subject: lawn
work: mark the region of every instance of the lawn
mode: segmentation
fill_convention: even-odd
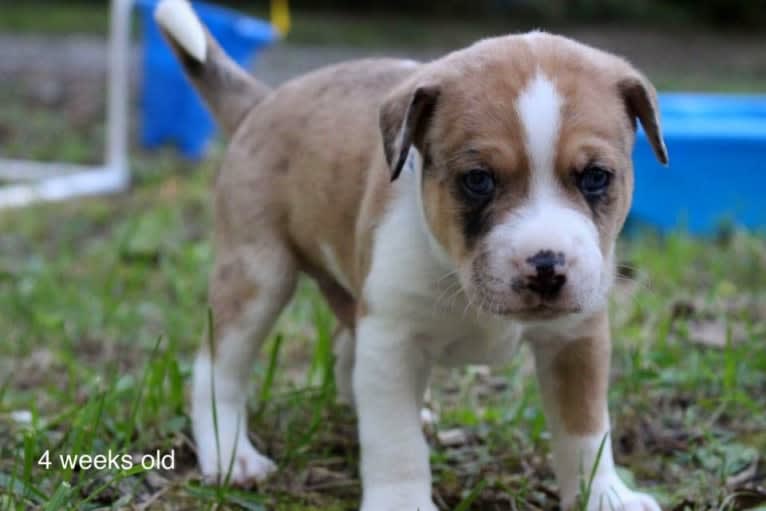
[[[253,439],[281,468],[273,478],[255,491],[208,487],[199,482],[186,405],[190,361],[207,325],[206,282],[212,256],[209,182],[222,153],[219,145],[207,162],[196,166],[167,153],[133,152],[134,187],[128,194],[0,212],[0,510],[136,509],[141,510],[234,509],[293,511],[356,510],[360,493],[354,412],[336,403],[328,345],[335,321],[312,284],[307,280],[275,329],[253,374],[249,421]],[[610,398],[617,462],[624,466],[623,477],[657,495],[666,510],[766,509],[766,234],[724,229],[707,239],[693,238],[680,231],[662,236],[636,226],[620,243],[621,274],[612,302],[614,349]],[[431,400],[441,419],[428,432],[434,476],[434,497],[443,510],[554,510],[558,503],[548,452],[549,439],[528,354],[524,352],[508,367],[490,371],[482,367],[436,372]],[[0,154],[79,162],[98,161],[103,143],[100,108],[63,118],[10,87],[0,86]],[[67,455],[119,455],[117,466],[95,469],[82,460],[73,468]],[[728,78],[710,74],[704,81],[729,89]],[[158,456],[170,469],[143,469]],[[757,89],[762,82],[746,81],[744,90]],[[684,84],[684,76],[674,76],[667,83]]]
[[[0,376],[0,509],[90,509],[95,508],[188,509],[201,503],[221,509],[351,510],[359,494],[354,414],[335,403],[329,358],[325,355],[333,320],[311,283],[306,282],[275,330],[272,341],[253,373],[250,423],[258,442],[281,464],[279,475],[255,492],[207,488],[198,482],[185,407],[185,388],[191,356],[206,325],[205,286],[210,261],[208,185],[213,163],[188,172],[188,165],[167,156],[139,160],[138,184],[130,194],[3,213],[0,225]],[[743,509],[766,500],[766,414],[766,238],[731,230],[704,241],[679,234],[661,237],[643,232],[621,241],[621,260],[625,262],[613,306],[615,348],[611,399],[618,461],[633,470],[624,476],[657,494],[671,509]],[[555,509],[555,486],[546,456],[548,435],[526,353],[511,366],[491,373],[482,368],[437,373],[432,397],[442,419],[430,434],[437,500],[449,509]],[[59,455],[110,453],[136,455],[133,470],[62,468]],[[157,452],[174,455],[175,470],[142,471],[139,455]]]
[[[208,185],[217,157],[196,168],[165,153],[136,157],[136,184],[130,194],[3,212],[0,218],[0,449],[0,509],[89,509],[93,508],[190,509],[202,503],[218,509],[352,510],[359,495],[354,414],[335,402],[327,345],[334,320],[308,280],[281,320],[253,376],[250,425],[258,443],[281,464],[279,474],[256,492],[209,488],[198,482],[185,405],[185,387],[192,355],[206,325],[205,287],[211,257]],[[612,311],[615,345],[611,400],[618,461],[632,470],[623,475],[658,495],[669,509],[744,509],[766,501],[766,413],[766,237],[724,229],[714,238],[702,240],[679,233],[659,237],[643,230],[621,240],[622,277],[615,292]],[[527,355],[506,369],[490,372],[481,367],[436,374],[432,399],[442,418],[430,435],[437,501],[449,509],[556,509],[555,487],[546,454],[548,438]],[[63,468],[60,456],[108,453],[134,455],[134,468],[98,470]],[[173,454],[174,470],[142,470],[141,454]]]

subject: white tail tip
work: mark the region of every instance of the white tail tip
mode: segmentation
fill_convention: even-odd
[[[155,9],[154,17],[157,22],[176,42],[187,53],[199,62],[205,62],[207,47],[205,31],[200,21],[187,0],[162,0]]]

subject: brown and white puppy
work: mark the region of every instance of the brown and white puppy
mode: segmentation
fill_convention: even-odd
[[[433,364],[505,363],[523,340],[531,344],[552,440],[553,461],[565,510],[576,503],[582,475],[590,473],[605,438],[587,510],[653,511],[660,508],[652,497],[626,488],[613,464],[606,396],[610,353],[607,296],[614,278],[614,243],[630,207],[633,184],[631,153],[639,119],[660,161],[667,162],[653,86],[624,60],[564,38],[537,32],[488,39],[429,63],[382,59],[351,62],[320,69],[270,91],[229,61],[183,0],[163,0],[156,16],[190,77],[232,140],[215,183],[215,265],[209,285],[217,339],[211,350],[204,342],[195,364],[192,395],[192,417],[201,471],[213,481],[231,468],[235,484],[264,479],[276,467],[248,441],[245,406],[251,364],[279,312],[291,298],[299,272],[314,276],[345,330],[336,376],[342,393],[353,395],[359,418],[364,511],[433,510],[428,452],[418,414]],[[213,386],[219,439],[214,428]]]

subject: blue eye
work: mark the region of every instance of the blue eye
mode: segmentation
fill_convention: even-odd
[[[605,193],[611,181],[611,173],[603,168],[596,166],[589,166],[578,176],[577,184],[586,199],[596,199]]]
[[[462,180],[462,187],[470,197],[479,199],[486,198],[493,193],[495,187],[495,183],[494,179],[490,173],[484,170],[474,169],[463,175]]]

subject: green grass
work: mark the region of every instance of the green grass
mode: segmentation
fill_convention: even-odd
[[[281,472],[257,492],[209,488],[198,482],[185,405],[189,361],[206,327],[205,287],[210,262],[208,185],[212,162],[187,175],[184,163],[166,155],[137,158],[137,185],[131,194],[1,213],[0,222],[0,500],[0,509],[115,509],[152,501],[150,509],[216,508],[220,509],[353,510],[359,496],[355,423],[352,411],[334,403],[329,357],[332,317],[311,283],[304,282],[253,373],[250,426],[262,448],[278,461]],[[610,397],[618,461],[626,467],[624,476],[658,495],[668,507],[688,502],[687,509],[744,509],[748,502],[765,501],[766,470],[757,462],[766,450],[766,238],[732,231],[710,242],[678,234],[662,237],[645,233],[623,240],[619,251],[634,275],[617,287],[613,312],[616,348]],[[433,395],[442,417],[437,429],[462,428],[469,439],[461,448],[440,447],[435,432],[430,435],[437,502],[451,509],[520,509],[552,509],[556,502],[554,480],[546,458],[548,435],[526,353],[507,368],[489,375],[477,370],[438,372]],[[62,469],[56,461],[59,455],[115,452],[134,455],[158,451],[175,456],[175,471]],[[707,346],[694,341],[708,329],[719,345]],[[46,450],[53,464],[48,470],[37,463]],[[28,412],[28,421],[19,419],[19,412]]]
[[[135,188],[124,195],[0,212],[0,511],[34,509],[238,509],[292,511],[343,511],[356,509],[360,495],[355,420],[351,409],[335,404],[330,359],[331,314],[311,282],[302,282],[296,299],[282,317],[252,374],[249,424],[256,444],[277,461],[281,470],[257,492],[207,487],[199,482],[186,407],[190,361],[205,331],[208,311],[204,298],[211,259],[209,185],[216,161],[195,167],[166,153],[148,155],[137,150],[133,156]],[[723,230],[721,235],[706,241],[678,233],[662,237],[643,231],[621,240],[619,255],[631,277],[619,280],[612,310],[615,347],[610,397],[616,454],[626,479],[659,496],[666,509],[748,509],[766,503],[766,236]],[[508,367],[489,374],[481,370],[437,371],[432,391],[442,420],[429,436],[437,504],[448,510],[556,509],[555,483],[548,459],[548,435],[527,353],[523,353]],[[4,155],[84,162],[99,160],[103,144],[99,109],[64,120],[41,105],[26,103],[18,91],[0,88],[0,150]],[[60,467],[59,455],[109,453],[123,455],[174,454],[173,471],[132,469],[74,470]],[[437,432],[458,428],[468,440],[458,448],[440,445]],[[731,89],[733,85],[708,76],[717,89]],[[677,84],[694,79],[669,76],[666,83]],[[47,451],[51,467],[38,463]]]
[[[15,2],[11,4],[3,5],[3,12],[0,18],[0,32],[39,34],[46,34],[50,35],[71,33],[106,34],[108,30],[108,3],[96,4],[83,4],[72,2],[67,3],[51,1],[43,2],[36,1],[32,2]]]

